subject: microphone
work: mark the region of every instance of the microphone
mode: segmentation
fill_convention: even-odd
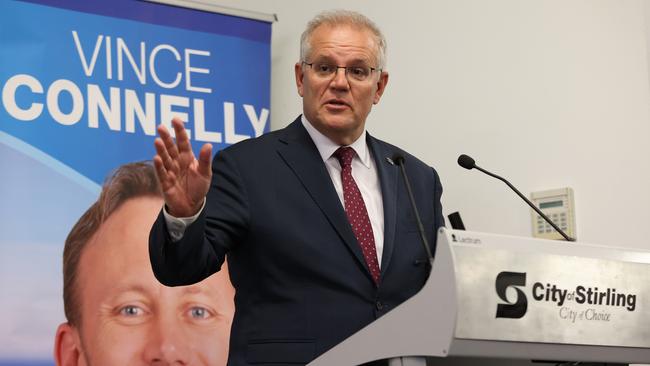
[[[463,154],[459,156],[457,161],[460,166],[466,169],[470,170],[474,168],[490,176],[500,180],[504,182],[538,214],[547,222],[559,233],[563,236],[565,240],[572,242],[576,240],[569,236],[561,229],[554,223],[540,210],[509,182],[505,179],[497,175],[485,170],[481,168],[475,164],[475,160],[467,155]]]
[[[462,167],[469,170],[473,169],[476,165],[475,164],[475,160],[469,156],[464,154],[463,154],[458,157],[458,164]]]
[[[405,160],[403,156],[399,154],[396,154],[392,157],[392,161],[399,166],[406,186],[409,198],[414,216],[415,216],[421,241],[428,259],[430,265],[432,265],[434,260],[429,245],[427,238],[426,238],[422,222],[416,204],[408,177],[406,173]]]

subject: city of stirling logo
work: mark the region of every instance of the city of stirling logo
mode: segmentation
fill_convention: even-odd
[[[584,310],[585,319],[590,320],[609,319],[610,315],[606,312],[606,308],[623,308],[630,312],[635,312],[637,303],[637,294],[624,291],[615,287],[602,287],[579,284],[570,289],[554,283],[534,282],[529,291],[532,301],[553,304],[565,310],[568,303],[574,303],[580,305],[593,305],[590,309]],[[503,318],[518,319],[523,317],[527,312],[529,300],[523,290],[526,288],[527,276],[526,272],[515,272],[503,271],[497,275],[495,283],[496,293],[502,302],[497,304],[496,318]],[[516,297],[512,300],[512,289]],[[511,297],[507,297],[509,288]],[[601,310],[597,310],[594,306],[598,306]]]
[[[495,283],[497,295],[504,303],[497,304],[496,318],[509,318],[516,319],[521,318],[526,314],[528,306],[528,301],[526,295],[519,287],[526,285],[526,273],[504,271],[498,274]],[[511,286],[516,292],[516,298],[511,302],[507,297],[507,291]]]

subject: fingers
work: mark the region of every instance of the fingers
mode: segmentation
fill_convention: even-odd
[[[212,149],[212,145],[206,142],[202,147],[199,153],[198,166],[198,171],[202,176],[207,177],[211,177],[211,169]]]
[[[199,153],[197,168],[191,168],[195,161],[195,157],[193,153],[189,137],[184,127],[183,121],[177,118],[172,118],[172,125],[176,137],[175,142],[167,128],[162,124],[158,126],[158,132],[160,137],[155,139],[154,144],[157,153],[154,162],[158,176],[162,183],[185,174],[187,169],[195,169],[202,176],[207,178],[211,178],[212,145],[208,143],[203,145]]]
[[[154,142],[154,146],[156,150],[157,154],[154,158],[154,163],[158,177],[162,185],[171,178],[169,174],[175,174],[178,169],[178,164],[171,157],[165,144],[161,138],[156,138]]]
[[[165,146],[168,153],[171,157],[175,159],[179,154],[178,150],[171,135],[166,127],[162,123],[157,129],[160,137]]]
[[[163,192],[165,192],[172,184],[170,183],[171,177],[166,168],[165,170],[164,164],[160,156],[156,155],[153,159],[154,166],[157,177],[160,184]]]
[[[173,126],[176,138],[176,142],[178,149],[178,153],[184,153],[188,152],[193,155],[192,149],[189,138],[185,129],[184,124],[179,118],[176,117],[172,119],[172,126]]]
[[[166,170],[170,170],[174,168],[173,160],[169,153],[168,149],[166,145],[161,138],[156,138],[154,141],[154,146],[156,150],[158,158],[159,156],[161,160]]]
[[[167,180],[168,179],[168,175],[163,163],[162,160],[159,155],[155,155],[153,159],[154,166],[158,179],[161,183]]]

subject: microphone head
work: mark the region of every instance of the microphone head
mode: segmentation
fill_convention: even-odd
[[[397,153],[392,157],[392,159],[397,165],[401,165],[403,164],[405,160],[404,158],[401,154]]]
[[[475,166],[475,160],[469,156],[464,154],[463,154],[459,156],[457,161],[460,166],[466,169],[470,170],[474,168]]]

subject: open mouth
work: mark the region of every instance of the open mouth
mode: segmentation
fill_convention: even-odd
[[[326,105],[337,107],[344,107],[349,105],[345,102],[341,100],[337,99],[334,99],[327,101]]]

